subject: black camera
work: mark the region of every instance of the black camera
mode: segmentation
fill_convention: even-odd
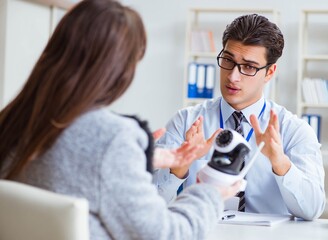
[[[240,134],[233,130],[227,129],[220,132],[215,139],[214,148],[215,149],[210,162],[207,164],[212,168],[228,174],[234,175],[238,175],[242,168],[245,157],[251,150],[248,143]]]
[[[251,167],[254,163],[261,151],[264,145],[264,142],[261,142],[248,160],[248,162],[243,168],[243,163],[247,154],[251,151],[251,148],[247,141],[237,132],[231,129],[227,129],[220,132],[216,138],[215,142],[213,143],[214,147],[214,151],[211,160],[199,171],[197,175],[200,182],[210,183],[216,185],[229,186],[237,181],[241,181],[240,191],[244,191],[247,183],[244,178]]]

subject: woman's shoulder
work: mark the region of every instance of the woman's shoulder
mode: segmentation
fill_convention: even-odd
[[[92,128],[99,128],[103,130],[103,131],[107,131],[111,132],[119,130],[128,128],[130,130],[138,129],[138,123],[134,120],[118,114],[111,112],[109,109],[105,108],[101,108],[93,110],[92,110],[84,114],[77,119],[74,123],[74,124],[78,125],[82,125],[83,127],[87,129]]]
[[[112,112],[106,108],[99,108],[87,112],[82,115],[74,121],[68,129],[66,129],[65,134],[77,137],[77,136],[81,139],[85,139],[85,141],[91,141],[90,144],[92,144],[92,141],[103,142],[107,142],[112,139],[120,137],[126,137],[128,136],[143,142],[148,142],[146,134],[139,125],[137,121],[133,119],[126,117],[120,115]]]

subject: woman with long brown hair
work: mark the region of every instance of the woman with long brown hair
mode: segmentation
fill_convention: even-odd
[[[0,177],[22,182],[63,194],[86,198],[89,202],[91,239],[202,239],[211,226],[216,224],[219,210],[222,206],[222,200],[234,194],[238,186],[223,189],[204,184],[198,184],[185,190],[175,202],[168,207],[165,202],[158,194],[156,188],[151,182],[152,176],[146,170],[152,155],[152,139],[144,123],[112,113],[106,107],[122,95],[131,84],[138,61],[143,57],[146,46],[146,34],[141,18],[135,11],[113,0],[86,0],[79,3],[63,17],[32,71],[25,85],[17,97],[0,112]]]

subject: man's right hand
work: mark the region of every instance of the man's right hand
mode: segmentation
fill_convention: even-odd
[[[188,170],[193,161],[194,161],[206,155],[210,149],[218,133],[222,131],[222,129],[220,128],[214,132],[210,138],[206,140],[204,136],[203,125],[203,120],[204,122],[203,116],[200,116],[193,124],[190,128],[186,133],[186,142],[182,144],[182,145],[187,143],[192,146],[197,146],[197,150],[194,155],[195,156],[193,160],[189,164],[182,167],[172,168],[170,169],[172,174],[173,174],[179,178],[184,178],[188,172]]]

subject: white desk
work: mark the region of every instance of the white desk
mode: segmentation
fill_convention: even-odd
[[[296,221],[284,222],[277,225],[271,227],[265,226],[254,226],[238,225],[218,224],[209,235],[208,240],[295,240],[328,240],[328,219],[321,219],[313,221]]]

